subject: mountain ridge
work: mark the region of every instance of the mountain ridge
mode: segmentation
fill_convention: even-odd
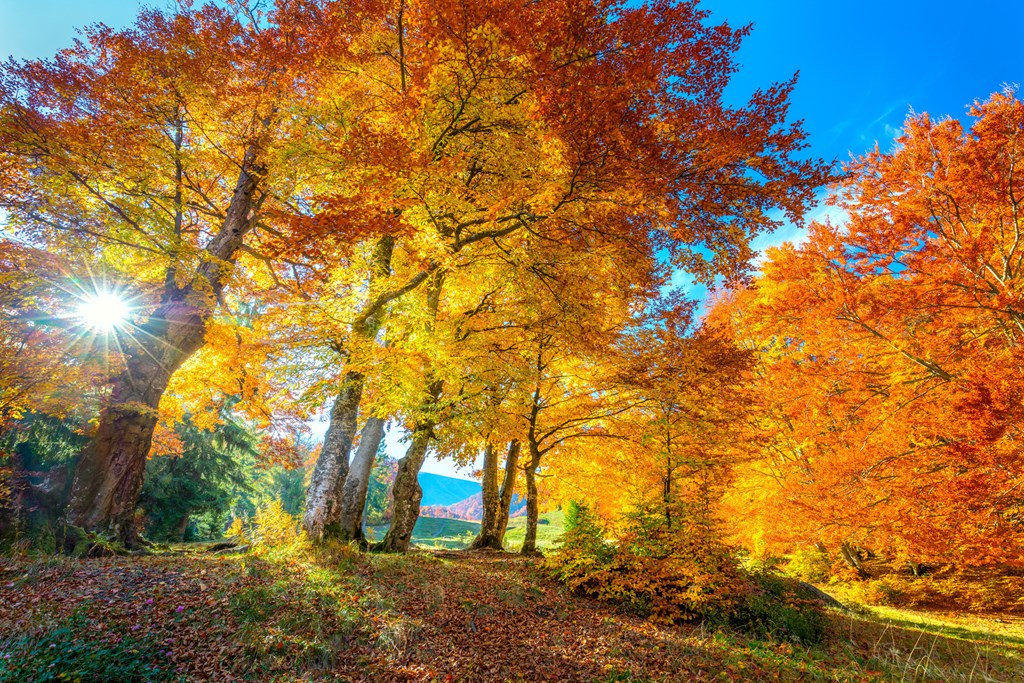
[[[479,482],[430,473],[420,472],[418,476],[418,480],[424,496],[421,501],[421,506],[439,506],[443,507],[453,505],[465,500],[481,492],[482,488]]]

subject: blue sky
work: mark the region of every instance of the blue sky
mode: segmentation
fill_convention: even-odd
[[[740,69],[727,94],[732,101],[741,102],[754,90],[801,73],[792,101],[791,116],[805,120],[814,156],[843,161],[868,151],[877,143],[887,150],[910,110],[963,117],[968,104],[1010,84],[1024,84],[1024,51],[1020,46],[1020,28],[1024,23],[1024,0],[976,0],[971,7],[962,1],[882,0],[705,0],[703,6],[713,12],[714,19],[738,26],[753,22],[754,30],[739,54]],[[141,3],[131,0],[0,0],[0,56],[45,57],[74,40],[75,28],[98,20],[116,27],[130,23]],[[799,237],[798,229],[788,226],[757,244],[764,246]],[[430,463],[425,469],[450,476],[455,471],[446,463]],[[397,433],[389,433],[389,451],[398,454]],[[168,0],[156,0],[148,4],[165,6]]]
[[[1024,19],[1024,3],[1017,0],[979,0],[975,3],[911,0],[841,2],[825,0],[718,0],[706,3],[716,16],[738,25],[754,22],[754,31],[739,54],[741,69],[734,80],[733,94],[747,94],[757,85],[785,78],[799,69],[801,77],[793,98],[792,114],[805,120],[815,152],[824,157],[844,160],[870,149],[876,141],[885,149],[910,109],[931,114],[961,116],[972,100],[986,97],[1006,84],[1024,81],[1024,52],[1020,48],[1020,27]]]

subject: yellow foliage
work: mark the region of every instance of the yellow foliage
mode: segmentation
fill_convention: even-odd
[[[278,548],[303,546],[307,540],[305,532],[301,530],[298,518],[286,512],[278,499],[257,508],[251,525],[246,535],[250,541],[253,549],[257,551]]]
[[[828,556],[819,549],[812,547],[806,547],[792,553],[786,566],[786,573],[808,582],[823,582],[828,580],[832,570],[832,563]]]
[[[247,540],[243,522],[241,518],[235,517],[229,526],[226,533],[227,537],[237,537],[243,540]]]

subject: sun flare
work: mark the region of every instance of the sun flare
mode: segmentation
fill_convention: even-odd
[[[77,313],[81,321],[96,332],[107,333],[115,331],[126,323],[130,313],[130,306],[124,298],[114,292],[99,292],[84,297],[78,307]]]

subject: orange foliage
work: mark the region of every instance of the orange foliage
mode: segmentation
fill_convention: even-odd
[[[751,517],[745,532],[749,540],[759,534],[778,549],[795,542],[860,545],[898,560],[1024,565],[1024,484],[1022,339],[1024,300],[1022,221],[1018,208],[1024,185],[1016,166],[1024,153],[1024,104],[1009,91],[971,108],[976,123],[967,131],[955,120],[934,121],[926,115],[911,116],[893,153],[874,152],[851,165],[849,180],[841,186],[835,202],[849,213],[844,225],[814,225],[806,245],[774,249],[754,285],[719,302],[715,315],[731,321],[737,336],[762,358],[757,384],[766,406],[759,423],[769,437],[759,459],[747,468],[732,501],[733,514]]]

